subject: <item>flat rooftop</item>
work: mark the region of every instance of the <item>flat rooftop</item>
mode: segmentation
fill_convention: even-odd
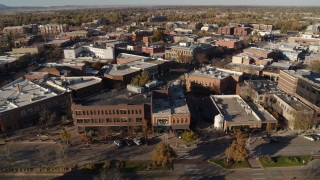
[[[154,67],[157,67],[157,64],[145,62],[139,61],[135,61],[131,62],[125,64],[131,67],[129,68],[134,68],[143,70]]]
[[[150,103],[151,101],[151,95],[150,93],[138,94],[134,94],[126,89],[127,88],[121,88],[123,89],[118,89],[110,90],[106,92],[99,94],[90,97],[76,102],[85,106],[96,105],[116,105],[121,104],[140,105],[146,103]]]
[[[182,114],[190,114],[189,110],[184,94],[183,90],[180,84],[175,83],[171,86],[170,86],[168,90],[157,90],[153,92],[152,107],[152,114],[157,115],[161,115]]]
[[[191,76],[198,76],[202,77],[211,78],[223,79],[233,75],[241,75],[243,74],[238,72],[227,70],[216,68],[209,66],[207,67],[203,68],[194,71],[189,74]]]
[[[224,118],[224,120],[225,120],[229,122],[239,122],[244,121],[242,122],[253,121],[261,121],[261,120],[248,104],[239,96],[237,95],[219,95],[215,96],[216,95],[212,96],[211,97],[215,105],[219,112]]]
[[[149,57],[136,55],[124,53],[120,53],[117,57],[118,58],[127,59],[129,61],[135,61],[145,59],[149,59]]]
[[[52,77],[47,80],[47,84],[49,84],[53,86],[57,86],[57,88],[61,88],[64,89],[68,88],[73,90],[77,90],[85,87],[101,83],[102,79],[97,77],[91,76],[84,76],[82,77],[66,77],[62,78],[58,77]]]
[[[139,70],[141,69],[133,68],[132,68],[126,64],[122,64],[124,65],[109,65],[107,71],[106,69],[105,74],[108,74],[114,76],[122,76],[133,73],[141,71]]]
[[[302,102],[295,98],[290,96],[288,96],[284,94],[275,94],[275,96],[277,96],[286,103],[294,109],[298,111],[304,110],[308,111],[312,110],[304,104]]]
[[[261,94],[273,92],[277,92],[277,83],[269,80],[246,80],[245,82],[251,87],[259,94]]]
[[[21,107],[40,101],[53,97],[57,96],[59,94],[63,93],[63,91],[58,90],[53,87],[47,86],[43,80],[35,80],[31,81],[26,79],[20,78],[4,86],[0,89],[0,112],[2,112],[16,108]]]
[[[81,62],[82,63],[76,62],[63,62],[59,63],[46,63],[41,65],[41,66],[50,67],[54,67],[58,66],[62,67],[67,66],[84,66],[85,64]]]

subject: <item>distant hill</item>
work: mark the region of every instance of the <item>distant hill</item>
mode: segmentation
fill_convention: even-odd
[[[18,7],[8,6],[1,4],[0,5],[0,13],[13,12],[18,12],[35,11],[41,11],[56,10],[60,10],[77,9],[84,9],[101,8],[109,8],[113,7],[117,8],[122,7],[129,7],[127,6],[107,6],[109,5],[101,6],[94,6],[96,5],[90,6],[77,6],[73,5],[61,6],[51,6],[47,7],[37,6],[22,6]]]

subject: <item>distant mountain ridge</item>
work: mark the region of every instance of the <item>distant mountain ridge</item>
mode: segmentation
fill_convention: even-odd
[[[19,6],[21,7],[15,6],[8,6],[1,4],[0,5],[0,13],[9,12],[17,12],[30,11],[34,11],[51,10],[59,10],[76,9],[94,8],[102,8],[119,7],[126,7],[124,6],[88,6],[78,6],[74,5],[58,6],[50,6],[46,7],[42,6]]]

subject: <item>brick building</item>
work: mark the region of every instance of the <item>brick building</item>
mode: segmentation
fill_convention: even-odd
[[[251,31],[251,28],[249,27],[236,27],[234,30],[234,35],[239,36],[245,36],[250,35]]]
[[[266,130],[269,123],[272,129],[272,130],[276,130],[277,124],[277,120],[270,114],[261,106],[252,102],[247,102],[243,100],[240,96],[236,95],[212,95],[211,99],[215,106],[216,115],[214,119],[214,128],[222,130],[227,131],[239,129],[259,129]]]
[[[40,80],[35,80],[31,81],[23,78],[20,78],[1,88],[0,95],[0,132],[8,132],[22,128],[31,126],[38,123],[39,114],[42,110],[47,109],[51,110],[59,107],[60,108],[66,103],[70,102],[70,94],[57,88],[51,86],[46,83],[46,81]]]
[[[207,90],[212,91],[219,94],[230,94],[235,93],[236,89],[237,81],[238,83],[241,79],[242,73],[210,67],[206,67],[192,72],[186,76],[186,87],[187,91],[199,91]]]
[[[243,44],[243,41],[235,40],[223,39],[225,40],[219,40],[215,42],[215,45],[224,47],[238,49],[242,48]]]
[[[320,84],[319,80],[320,78],[320,74],[305,70],[299,70],[295,71],[291,70],[281,70],[279,76],[278,84],[278,88],[287,93],[294,96],[314,110],[313,118],[315,119],[318,126],[319,128],[320,120]]]
[[[218,34],[227,35],[234,35],[235,27],[231,26],[226,26],[224,27],[218,27],[218,33],[217,31]]]
[[[150,119],[150,95],[144,94],[130,95],[130,92],[125,89],[118,89],[102,93],[83,100],[74,102],[71,107],[73,114],[73,118],[74,122],[77,127],[79,132],[82,132],[91,130],[96,131],[101,128],[107,132],[131,132],[131,130],[137,132],[141,132],[143,127]]]
[[[152,96],[151,103],[152,104],[151,111],[151,120],[154,131],[159,132],[166,132],[170,129],[177,130],[185,130],[189,129],[191,116],[189,110],[184,94],[183,89],[179,82],[176,82],[167,89],[165,90],[156,90],[152,92]]]

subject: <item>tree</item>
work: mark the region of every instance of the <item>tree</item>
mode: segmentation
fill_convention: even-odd
[[[12,158],[12,153],[10,149],[6,143],[4,150],[4,161],[8,164],[10,169],[12,169],[12,164],[14,160],[13,156]]]
[[[293,129],[298,129],[299,131],[302,130],[306,130],[312,127],[314,124],[315,123],[312,117],[312,113],[307,111],[298,111],[294,113],[293,114],[294,119],[293,117],[292,125]]]
[[[199,64],[201,64],[208,60],[208,59],[207,55],[203,52],[199,53],[197,53],[196,56],[196,62]]]
[[[98,62],[93,63],[91,67],[95,69],[100,69],[103,65],[100,61],[96,61]]]
[[[66,145],[60,144],[58,144],[58,146],[55,150],[55,156],[57,161],[59,165],[66,167],[68,164],[68,160],[69,158]]]
[[[185,142],[190,143],[197,139],[198,137],[198,136],[195,132],[190,130],[191,131],[186,131],[182,133],[181,137]]]
[[[65,144],[68,144],[71,137],[71,134],[69,132],[68,133],[66,129],[63,129],[60,133],[60,138],[65,142],[67,143]]]
[[[172,158],[176,157],[176,153],[174,151],[170,146],[170,145],[164,142],[162,142],[158,144],[152,152],[152,159],[156,165],[160,165],[165,166],[171,164],[172,160]]]
[[[80,139],[86,144],[90,144],[91,140],[91,136],[89,135],[85,132],[86,133],[81,133],[80,135]]]
[[[44,166],[49,167],[52,156],[49,150],[47,149],[41,149],[43,150],[38,150],[37,154],[36,152],[36,157],[40,165],[41,168],[43,164],[44,165],[46,165]]]
[[[55,112],[51,113],[48,109],[46,109],[42,110],[39,114],[39,123],[43,125],[44,127],[42,128],[46,129],[49,125],[51,125],[53,121],[56,117],[56,113]]]
[[[160,30],[157,30],[153,32],[152,39],[153,42],[162,41],[164,40],[164,35],[165,37],[164,31]]]
[[[235,133],[235,139],[232,143],[231,146],[227,148],[225,152],[228,158],[229,159],[237,162],[241,161],[245,161],[248,158],[249,154],[249,150],[245,148],[246,144],[246,140],[247,134],[244,133],[240,131]]]
[[[99,175],[95,177],[95,180],[120,180],[121,178],[121,176],[119,170],[115,169],[102,169],[99,174]]]
[[[150,78],[148,72],[142,71],[144,72],[142,72],[138,75],[133,78],[132,77],[131,84],[132,84],[140,86],[144,86],[146,83],[150,82]]]

